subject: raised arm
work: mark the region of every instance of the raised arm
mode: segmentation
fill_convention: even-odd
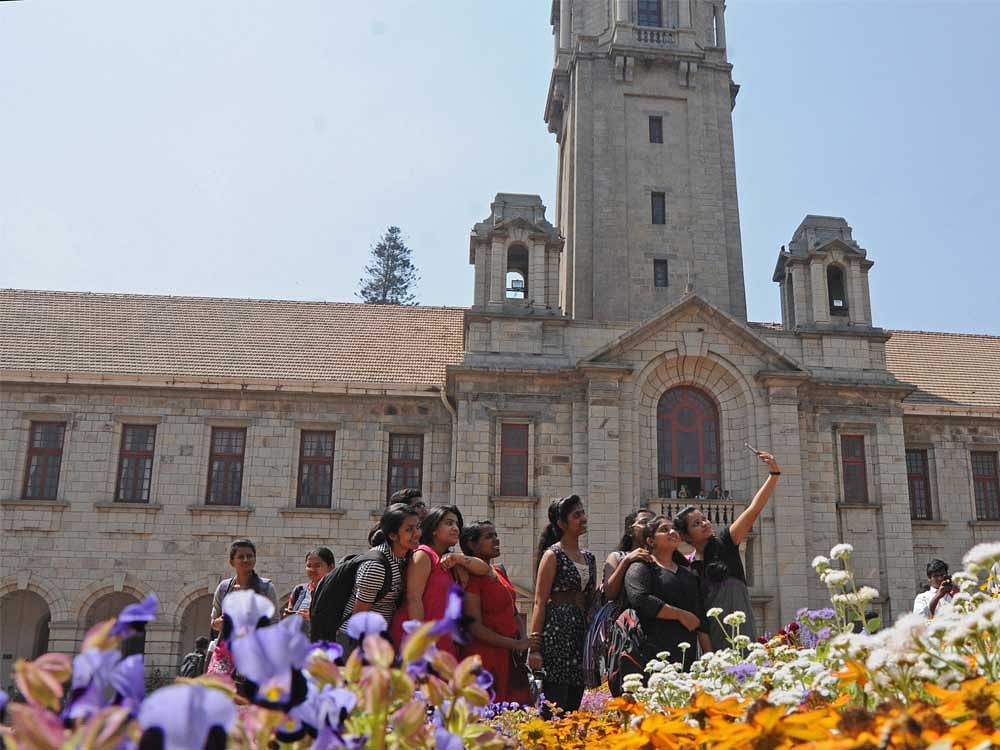
[[[759,489],[749,505],[732,524],[729,529],[730,536],[734,544],[739,545],[746,537],[759,515],[766,506],[777,483],[780,473],[780,468],[771,454],[761,451],[757,455],[769,468],[770,473],[767,479]]]

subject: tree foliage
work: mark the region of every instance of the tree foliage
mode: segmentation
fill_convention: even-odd
[[[370,263],[364,267],[364,277],[359,281],[360,289],[357,294],[366,304],[417,305],[414,289],[419,279],[417,270],[412,261],[412,250],[404,243],[400,228],[396,226],[389,226],[380,241],[372,247]]]

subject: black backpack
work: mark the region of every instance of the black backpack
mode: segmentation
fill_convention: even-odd
[[[193,678],[200,676],[204,672],[206,655],[200,652],[196,651],[187,654],[184,658],[178,673],[180,677]]]
[[[380,562],[384,568],[384,582],[376,597],[376,601],[383,599],[390,591],[392,583],[392,569],[386,555],[378,549],[372,549],[365,553],[346,556],[335,569],[326,575],[316,587],[310,605],[310,640],[315,641],[334,641],[338,630],[345,620],[344,612],[355,593],[356,578],[360,566],[366,562],[373,561]]]

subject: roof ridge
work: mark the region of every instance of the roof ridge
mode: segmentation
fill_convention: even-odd
[[[968,338],[970,337],[985,338],[1000,340],[1000,335],[994,334],[987,334],[971,332],[967,333],[960,332],[940,331],[933,331],[906,329],[886,329],[889,333],[894,334],[899,333],[906,334],[937,335]]]
[[[282,303],[319,305],[364,306],[370,308],[388,308],[433,310],[464,311],[469,308],[458,306],[432,305],[403,305],[321,300],[303,300],[276,298],[200,296],[188,295],[153,294],[52,290],[8,288],[0,288],[0,293],[14,293],[32,295],[77,296],[135,299],[154,299],[192,301]]]

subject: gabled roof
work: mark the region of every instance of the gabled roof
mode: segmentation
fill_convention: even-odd
[[[446,366],[463,361],[463,309],[457,308],[270,300],[234,299],[15,290],[0,290],[0,372],[70,373],[197,378],[234,378],[404,385],[415,390],[444,385]]]
[[[663,309],[659,313],[579,361],[579,367],[591,363],[608,362],[617,354],[630,348],[652,335],[658,330],[669,325],[671,319],[675,318],[690,310],[696,310],[703,316],[717,325],[720,329],[747,344],[761,353],[762,357],[770,361],[772,368],[801,372],[805,371],[803,367],[763,339],[747,325],[721,310],[694,293],[688,293],[679,300]]]
[[[949,408],[980,409],[991,411],[1000,410],[1000,336],[898,330],[891,332],[891,337],[886,345],[886,366],[898,379],[914,384],[918,389],[905,399],[904,404],[924,405]]]

